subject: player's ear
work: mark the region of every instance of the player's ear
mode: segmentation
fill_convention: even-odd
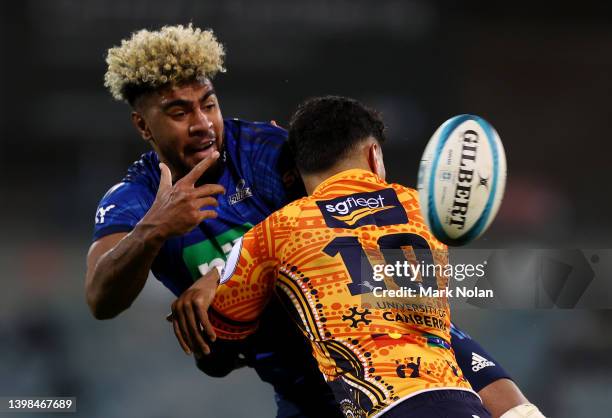
[[[368,163],[372,172],[374,173],[384,181],[386,176],[386,171],[384,165],[383,157],[382,153],[382,149],[378,141],[374,140],[369,144],[368,155]]]
[[[133,124],[143,139],[148,142],[152,139],[152,135],[147,123],[145,119],[140,112],[134,110],[131,114],[131,119]]]

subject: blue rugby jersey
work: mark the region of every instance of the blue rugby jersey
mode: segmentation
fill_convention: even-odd
[[[226,194],[218,197],[218,218],[204,221],[199,227],[182,236],[168,239],[161,249],[152,266],[152,272],[165,286],[178,296],[214,265],[224,261],[235,240],[268,215],[304,192],[300,183],[296,181],[293,189],[285,186],[282,177],[293,169],[293,162],[285,147],[286,131],[267,123],[248,122],[234,119],[224,121],[225,130],[224,139],[227,156],[224,170],[218,182],[226,188]],[[102,199],[96,212],[94,241],[111,233],[131,231],[144,216],[154,201],[160,181],[159,159],[155,152],[149,151],[131,165],[122,181],[111,188]]]

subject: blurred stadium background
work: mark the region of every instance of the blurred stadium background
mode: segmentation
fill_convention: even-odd
[[[4,289],[0,294],[0,396],[76,395],[79,417],[273,417],[272,390],[249,370],[241,370],[222,380],[204,377],[180,350],[164,318],[173,297],[153,279],[131,309],[113,321],[98,322],[89,313],[83,297],[84,263],[98,200],[146,147],[130,125],[128,106],[114,102],[103,86],[105,51],[136,29],[191,22],[200,27],[213,28],[227,48],[227,72],[215,80],[224,116],[286,123],[297,103],[308,96],[332,93],[353,96],[383,111],[391,138],[385,149],[390,179],[411,185],[415,184],[418,161],[426,141],[440,123],[457,113],[477,113],[497,127],[506,146],[510,170],[507,193],[499,218],[479,246],[538,248],[610,248],[612,195],[609,191],[612,75],[612,7],[604,2],[555,3],[466,1],[396,0],[373,2],[365,0],[263,1],[166,1],[29,0],[3,4],[0,16],[0,74],[3,98],[0,102],[0,181],[2,221],[0,252]],[[608,417],[612,382],[611,310],[548,310],[458,311],[456,321],[482,342],[512,373],[529,398],[550,417]]]

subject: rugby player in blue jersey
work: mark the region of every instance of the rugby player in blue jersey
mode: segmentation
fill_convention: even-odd
[[[203,288],[199,279],[212,268],[222,266],[233,242],[254,225],[304,192],[285,144],[287,132],[272,124],[223,119],[212,80],[216,73],[223,71],[224,50],[210,31],[202,31],[191,26],[165,27],[158,31],[139,31],[108,52],[105,84],[116,99],[127,102],[132,108],[132,121],[140,136],[154,148],[131,165],[122,181],[110,188],[99,203],[95,218],[94,236],[87,258],[86,299],[96,319],[110,319],[129,308],[144,286],[149,271],[179,298],[173,305],[175,333],[184,351],[195,354],[198,367],[212,376],[222,376],[243,364],[253,367],[263,380],[272,384],[276,393],[279,417],[333,417],[340,413],[311,356],[307,343],[276,302],[269,304],[257,333],[242,346],[214,347],[210,355],[207,342],[200,331],[199,319]],[[452,344],[465,375],[495,417],[527,401],[497,362],[466,334],[454,329]],[[473,368],[474,354],[481,361]]]

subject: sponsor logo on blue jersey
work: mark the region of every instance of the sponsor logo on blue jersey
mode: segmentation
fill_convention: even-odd
[[[112,209],[116,207],[116,205],[115,204],[111,204],[104,207],[99,207],[96,213],[95,218],[95,223],[98,224],[103,224],[105,221],[105,217],[108,212]]]

